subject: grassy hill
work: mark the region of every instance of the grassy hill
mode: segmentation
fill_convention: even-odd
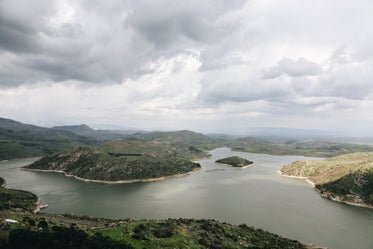
[[[4,187],[0,187],[0,210],[21,211],[26,211],[31,212],[35,209],[37,205],[38,197],[30,192],[21,190],[9,189],[8,189]],[[4,185],[2,184],[5,183],[4,179],[0,177],[0,185]]]
[[[12,213],[10,217],[21,222],[17,224],[8,224],[0,223],[0,247],[5,248],[31,249],[36,248],[137,248],[218,248],[271,248],[275,249],[318,248],[311,246],[306,246],[297,241],[288,239],[245,224],[237,226],[212,220],[182,219],[152,220],[133,221],[129,219],[123,220],[115,220],[83,216],[56,214],[25,215],[21,213]],[[0,215],[1,218],[9,218],[9,216]]]
[[[230,157],[221,159],[214,161],[217,163],[231,165],[229,166],[240,168],[253,164],[253,162],[237,156],[234,156]]]
[[[12,120],[3,118],[0,118],[0,128],[11,131],[15,133],[26,134],[40,135],[47,136],[56,136],[70,138],[77,138],[80,136],[72,132],[63,130],[56,130],[49,128],[45,128],[33,125],[27,124]]]
[[[85,145],[94,144],[95,142],[91,140],[68,131],[62,131],[30,125],[7,119],[0,118],[0,160],[5,160],[19,158],[42,156],[50,154],[59,151]]]
[[[18,158],[33,157],[47,155],[59,151],[84,145],[93,144],[94,142],[90,140],[83,137],[79,137],[71,138],[65,136],[53,135],[46,135],[36,134],[29,132],[19,132],[6,129],[0,128],[0,160],[6,160]]]
[[[323,196],[329,198],[345,202],[349,202],[357,204],[362,204],[373,205],[373,152],[368,153],[353,153],[326,159],[324,160],[311,160],[299,161],[284,167],[281,169],[281,173],[286,175],[295,176],[306,177],[315,183],[315,188],[321,192]]]
[[[203,134],[191,131],[185,130],[180,131],[170,132],[158,132],[150,134],[141,135],[141,139],[155,143],[169,145],[180,148],[184,148],[184,151],[187,151],[190,146],[192,146],[196,149],[201,151],[210,149],[218,147],[220,145],[218,141],[214,139]]]
[[[81,178],[93,180],[112,181],[127,181],[139,179],[149,179],[186,173],[194,170],[200,168],[200,164],[191,162],[186,158],[194,156],[201,156],[200,152],[189,151],[187,155],[180,154],[174,147],[160,144],[156,144],[135,139],[127,139],[127,140],[112,142],[101,145],[86,147],[82,147],[44,157],[25,168],[29,169],[50,170],[61,171]]]
[[[289,140],[279,139],[268,139],[252,137],[248,137],[230,141],[221,142],[221,144],[230,147],[234,150],[239,151],[257,153],[264,153],[274,155],[300,155],[312,157],[331,157],[350,153],[361,152],[366,152],[373,151],[373,146],[332,142],[327,142],[319,140],[310,139],[306,140],[297,140],[293,139]]]
[[[72,132],[78,135],[86,137],[93,140],[104,141],[112,141],[124,139],[130,136],[135,133],[136,133],[136,131],[126,130],[95,130],[84,124],[80,125],[76,125],[58,126],[53,127],[54,130]]]

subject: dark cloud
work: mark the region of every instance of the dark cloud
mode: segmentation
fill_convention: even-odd
[[[223,35],[227,33],[225,29],[224,25],[219,25],[218,20],[223,14],[244,1],[234,1],[229,3],[222,1],[190,1],[184,2],[168,0],[160,1],[140,1],[135,4],[133,11],[126,20],[126,24],[135,30],[158,48],[168,48],[171,46],[176,46],[181,42],[208,43],[215,42]]]
[[[220,22],[225,13],[242,5],[246,1],[236,0],[231,2],[221,1],[193,1],[183,2],[167,0],[153,1],[114,1],[110,4],[100,2],[80,1],[66,4],[71,4],[71,18],[63,16],[68,14],[69,9],[63,10],[65,2],[40,1],[31,3],[19,0],[15,1],[5,0],[0,3],[0,56],[10,52],[16,58],[0,77],[1,86],[17,85],[46,80],[56,81],[75,80],[96,83],[120,83],[131,77],[140,77],[144,66],[162,57],[171,57],[178,53],[182,53],[190,49],[205,49],[205,44],[215,43],[224,37],[229,31],[228,27]],[[27,60],[23,57],[27,53]]]

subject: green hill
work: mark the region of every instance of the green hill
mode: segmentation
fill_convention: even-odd
[[[30,212],[34,211],[37,205],[38,197],[30,192],[21,190],[10,189],[4,188],[6,187],[2,185],[5,184],[5,179],[4,179],[0,177],[0,210],[2,211],[6,210],[11,211],[26,211]]]
[[[123,220],[115,220],[83,216],[57,214],[25,215],[21,213],[12,213],[11,218],[20,222],[16,224],[10,224],[0,223],[0,248],[30,249],[43,248],[112,248],[137,248],[193,248],[197,249],[204,248],[262,248],[285,249],[318,248],[313,246],[305,245],[295,240],[291,240],[269,232],[242,224],[238,226],[212,220],[198,219],[175,219],[134,221],[129,219]],[[4,216],[0,213],[0,218],[7,218],[10,216]]]
[[[326,159],[324,160],[311,160],[299,161],[286,166],[281,169],[282,174],[291,176],[306,177],[312,181],[315,185],[315,189],[321,192],[323,196],[335,200],[352,204],[373,205],[373,152],[367,153],[353,153]]]
[[[368,152],[373,151],[373,146],[332,142],[312,139],[302,140],[296,140],[292,139],[288,140],[271,138],[266,138],[248,137],[230,141],[221,142],[236,151],[250,152],[255,153],[264,153],[274,155],[299,155],[313,157],[331,157],[350,153],[361,152]]]
[[[253,164],[253,162],[237,156],[233,156],[231,157],[220,159],[215,161],[216,163],[225,164],[229,165],[236,168],[242,168]]]
[[[202,134],[191,131],[185,130],[180,131],[170,132],[158,132],[150,134],[141,135],[141,139],[155,143],[162,144],[171,145],[175,147],[184,148],[184,151],[187,151],[190,146],[194,147],[198,150],[205,150],[209,149],[214,148],[218,145],[220,145],[217,140]]]
[[[124,139],[130,136],[135,133],[136,133],[136,131],[130,130],[95,130],[84,124],[80,124],[82,125],[75,125],[57,126],[53,127],[54,130],[61,131],[65,131],[72,132],[78,135],[86,137],[90,139],[95,140],[102,142],[102,141],[105,142],[119,140]]]
[[[127,140],[112,142],[101,145],[88,147],[81,147],[61,153],[57,153],[49,156],[44,157],[32,164],[24,168],[29,169],[62,171],[67,174],[82,178],[91,180],[112,181],[128,181],[140,179],[152,179],[162,177],[188,173],[201,167],[198,163],[194,163],[186,159],[193,155],[200,156],[200,153],[194,152],[190,152],[186,155],[180,154],[174,147],[142,141],[135,139],[127,139]]]
[[[5,160],[19,158],[42,156],[50,154],[59,151],[85,145],[93,144],[94,141],[68,131],[62,131],[30,125],[7,119],[0,118],[0,160]]]

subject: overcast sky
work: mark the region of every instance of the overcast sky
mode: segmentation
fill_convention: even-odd
[[[296,0],[233,0],[190,0],[186,1],[164,0],[57,0],[0,0],[0,116],[42,126],[85,123],[93,127],[121,127],[152,130],[156,129],[171,130],[188,129],[203,132],[220,132],[237,133],[246,131],[253,127],[277,127],[330,130],[334,129],[345,130],[347,134],[373,134],[373,0],[316,0],[312,1]]]

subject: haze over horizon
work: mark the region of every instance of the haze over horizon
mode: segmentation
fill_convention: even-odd
[[[116,0],[104,1],[40,0],[36,1],[14,0],[1,0],[0,5],[0,117],[46,127],[84,123],[94,128],[119,127],[143,130],[179,130],[186,129],[201,132],[231,133],[244,132],[256,127],[290,128],[339,132],[345,135],[372,135],[373,111],[373,31],[369,24],[373,22],[373,2],[368,0],[346,1],[304,1],[292,0],[276,1],[224,0],[182,1],[163,0],[145,1]]]

